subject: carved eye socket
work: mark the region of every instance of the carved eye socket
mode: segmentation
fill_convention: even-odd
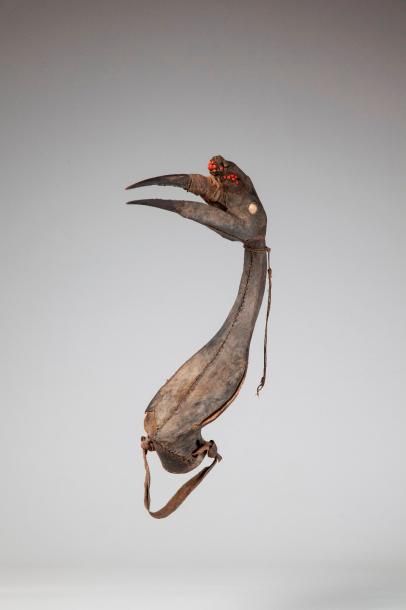
[[[248,206],[248,210],[250,214],[254,215],[257,212],[258,208],[257,204],[253,202],[251,202]]]

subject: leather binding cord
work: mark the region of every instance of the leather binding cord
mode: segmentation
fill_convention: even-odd
[[[265,326],[264,339],[263,374],[259,384],[256,391],[259,397],[259,392],[263,389],[266,380],[267,366],[267,353],[268,331],[268,324],[271,307],[272,278],[272,270],[270,264],[270,256],[271,248],[266,246],[262,247],[251,247],[244,244],[244,248],[249,251],[254,252],[266,252],[267,256],[267,265],[268,287],[268,293],[267,306]]]
[[[212,463],[200,471],[180,487],[177,491],[161,509],[154,511],[150,511],[150,493],[151,477],[149,465],[147,459],[147,455],[148,451],[154,451],[155,449],[153,442],[143,435],[141,438],[141,446],[145,470],[144,491],[144,506],[151,516],[157,519],[165,518],[174,512],[184,501],[190,494],[203,480],[212,469],[217,462],[221,461],[222,457],[218,454],[216,444],[212,441],[206,442],[193,453],[194,457],[203,453],[213,458]]]

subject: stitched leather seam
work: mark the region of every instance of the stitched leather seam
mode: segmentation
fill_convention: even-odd
[[[253,259],[253,254],[250,252],[250,263],[246,283],[244,289],[242,300],[227,334],[219,348],[213,357],[194,380],[183,397],[179,400],[178,404],[174,410],[156,430],[156,434],[158,434],[160,429],[175,415],[177,414],[182,404],[192,392],[198,384],[207,370],[215,361],[223,350],[233,328],[239,317],[244,307],[250,278],[252,269]]]
[[[183,462],[189,464],[194,462],[194,459],[180,454],[176,452],[169,448],[166,444],[161,441],[157,441],[155,437],[151,440],[153,440],[154,444],[158,445],[164,449],[164,450],[177,458],[178,458]]]

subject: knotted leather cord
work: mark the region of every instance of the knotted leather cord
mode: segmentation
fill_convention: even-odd
[[[270,266],[270,254],[271,248],[266,246],[262,247],[251,247],[244,244],[244,248],[249,251],[254,252],[267,252],[267,259],[268,291],[267,309],[266,316],[265,328],[264,337],[264,350],[263,373],[262,377],[256,391],[258,396],[265,384],[266,379],[267,367],[267,351],[268,329],[268,322],[270,313],[271,305],[272,274],[272,270]]]
[[[163,507],[157,511],[150,511],[150,490],[151,478],[149,465],[147,459],[147,452],[154,450],[153,442],[146,437],[142,436],[141,441],[145,471],[144,492],[144,505],[151,516],[158,519],[166,517],[173,513],[195,488],[199,485],[217,462],[222,460],[221,456],[217,452],[216,444],[212,441],[206,442],[195,451],[191,455],[196,456],[202,453],[206,453],[210,457],[214,457],[213,461],[209,466],[204,468],[195,475],[180,487],[177,491]]]

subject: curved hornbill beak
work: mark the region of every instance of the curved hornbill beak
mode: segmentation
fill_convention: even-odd
[[[182,188],[187,189],[188,185],[190,181],[190,175],[186,174],[170,174],[147,179],[134,183],[126,187],[125,191],[126,190],[142,187],[155,185],[160,186],[173,186]]]
[[[185,218],[192,220],[208,227],[221,235],[227,239],[237,241],[244,241],[247,237],[247,227],[235,216],[231,214],[225,209],[220,209],[219,205],[214,201],[212,205],[209,200],[207,204],[202,202],[164,199],[141,199],[127,202],[127,204],[136,205],[143,205],[162,209],[176,213]],[[159,186],[173,186],[182,188],[193,192],[198,195],[202,194],[200,191],[190,188],[191,182],[191,175],[187,174],[171,174],[148,179],[137,182],[127,187],[126,190],[154,185]],[[207,177],[201,176],[199,178],[209,181]]]

